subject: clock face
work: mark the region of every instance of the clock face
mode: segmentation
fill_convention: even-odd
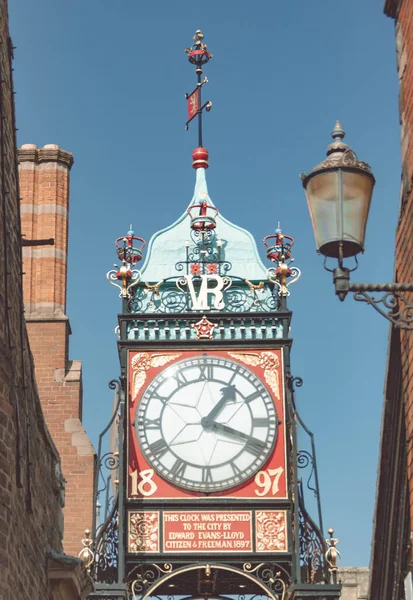
[[[180,361],[170,366],[153,379],[141,397],[136,415],[135,426],[141,450],[147,461],[161,477],[184,489],[208,493],[215,492],[238,486],[252,477],[266,462],[274,448],[279,423],[273,400],[266,388],[257,376],[247,368],[229,359],[205,355]]]

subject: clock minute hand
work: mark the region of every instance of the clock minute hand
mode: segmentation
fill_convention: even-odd
[[[210,425],[212,429],[218,432],[235,437],[239,439],[247,441],[250,444],[254,446],[264,448],[266,443],[254,437],[237,430],[236,430],[229,426],[222,423],[217,422],[213,421]]]
[[[221,389],[222,397],[209,413],[208,415],[201,420],[202,427],[209,427],[213,424],[214,420],[223,409],[227,402],[231,401],[235,402],[236,398],[236,388],[234,385],[230,385]]]

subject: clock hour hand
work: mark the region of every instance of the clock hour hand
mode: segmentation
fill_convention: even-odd
[[[254,446],[258,448],[265,448],[265,442],[247,434],[243,432],[236,430],[229,426],[222,423],[216,422],[215,421],[210,424],[211,429],[220,433],[230,436],[238,438],[240,440],[245,440],[249,445]]]
[[[236,402],[236,388],[234,385],[230,385],[221,389],[222,397],[209,413],[207,416],[203,417],[201,421],[201,425],[206,428],[211,427],[215,419],[222,410],[227,403],[228,402]]]

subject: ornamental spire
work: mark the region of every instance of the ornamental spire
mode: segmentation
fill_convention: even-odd
[[[203,146],[202,116],[204,108],[208,113],[212,107],[211,100],[202,104],[202,86],[209,82],[206,76],[202,81],[203,66],[212,58],[212,54],[208,52],[207,45],[203,43],[204,36],[201,30],[197,30],[193,38],[194,44],[190,47],[185,49],[189,62],[196,67],[197,82],[196,87],[190,94],[184,94],[187,101],[188,119],[184,128],[188,130],[190,122],[197,116],[198,118],[198,146],[193,152],[193,168],[208,168],[208,152]]]

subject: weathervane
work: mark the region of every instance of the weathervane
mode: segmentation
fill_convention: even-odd
[[[212,107],[212,102],[208,101],[201,105],[201,92],[202,86],[208,82],[207,76],[201,81],[201,76],[203,72],[202,67],[212,58],[212,54],[208,52],[207,45],[202,42],[204,36],[201,30],[197,30],[193,38],[194,44],[190,47],[185,49],[185,53],[188,55],[188,59],[190,63],[196,66],[197,82],[196,88],[189,94],[185,94],[188,104],[188,121],[186,122],[185,129],[188,130],[190,122],[198,115],[198,147],[202,147],[202,114],[204,109],[209,112]]]

